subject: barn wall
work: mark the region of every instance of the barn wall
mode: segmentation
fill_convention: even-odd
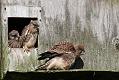
[[[41,17],[40,10],[41,12],[40,0],[2,0],[1,16],[2,20],[1,23],[2,21],[2,44],[1,42],[2,46],[2,54],[3,62],[2,60],[3,64],[2,62],[4,72],[9,71],[27,71],[34,70],[34,69],[37,65],[38,61],[37,63],[37,58],[38,50],[36,49],[31,50],[31,53],[26,54],[28,53],[23,52],[23,49],[19,49],[15,48],[17,49],[8,48],[8,17],[16,17],[21,18],[19,17],[28,18],[37,18],[40,25],[40,22]]]
[[[119,36],[119,11],[119,1],[117,0],[41,0],[42,12],[42,26],[40,30],[41,30],[39,35],[41,38],[40,40],[41,44],[39,45],[43,45],[42,48],[44,50],[48,48],[58,41],[67,40],[72,42],[75,44],[80,43],[85,45],[85,51],[86,49],[85,55],[81,56],[84,62],[84,69],[95,70],[106,70],[119,71],[119,67],[118,69],[119,63],[119,51],[115,49],[115,48],[112,42],[112,39]]]
[[[0,65],[4,64],[2,62],[2,43],[1,45],[2,41],[2,33],[1,20],[1,0],[0,3]],[[0,70],[0,79],[2,79],[3,75],[3,70],[2,69],[3,67],[1,65]]]
[[[118,37],[119,35],[119,31],[118,33],[119,27],[119,8],[119,1],[117,0],[2,0],[2,14],[2,24],[3,28],[2,33],[2,48],[3,52],[2,52],[4,60],[4,67],[3,65],[5,71],[9,69],[9,68],[12,69],[12,68],[15,64],[17,68],[13,69],[16,70],[19,69],[17,70],[25,71],[30,69],[34,69],[37,63],[32,65],[31,65],[35,60],[36,58],[37,53],[34,55],[30,55],[29,57],[24,54],[22,57],[16,58],[19,54],[15,56],[12,54],[10,55],[8,54],[11,50],[13,54],[14,49],[8,49],[7,46],[8,46],[7,41],[8,28],[7,21],[7,17],[38,17],[39,22],[41,17],[43,19],[42,20],[39,31],[39,45],[38,49],[39,53],[44,51],[50,47],[55,43],[58,41],[66,40],[74,43],[75,44],[80,43],[85,45],[85,51],[86,49],[85,55],[80,56],[83,59],[84,63],[84,69],[95,70],[102,70],[119,71],[119,67],[118,69],[119,63],[119,51],[115,49],[113,43],[112,45],[112,41],[113,37]],[[13,62],[12,66],[8,66],[12,64],[6,63],[6,62],[10,61],[11,58],[12,60],[13,61],[17,60],[16,61],[18,62]],[[28,65],[27,65],[20,63],[19,65],[20,60],[26,61]],[[39,17],[40,13],[39,12],[41,8],[40,8],[42,5],[42,13]],[[22,55],[22,50],[19,49],[15,51],[21,51],[20,55],[21,53]],[[30,62],[30,58],[34,60],[33,62]],[[23,70],[22,66],[23,67],[24,66],[21,65],[25,65]],[[21,59],[25,57],[27,57],[25,59]],[[28,67],[30,65],[32,66]]]

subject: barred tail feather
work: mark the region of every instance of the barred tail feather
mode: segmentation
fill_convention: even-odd
[[[49,61],[44,64],[39,66],[38,67],[35,71],[46,69],[47,67],[50,63]]]

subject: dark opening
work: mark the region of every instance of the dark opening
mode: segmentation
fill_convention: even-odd
[[[13,30],[17,30],[21,36],[21,33],[24,27],[29,24],[31,20],[37,20],[37,18],[32,18],[18,17],[8,17],[8,33]],[[37,41],[35,45],[35,48],[39,47],[38,46],[38,38]]]

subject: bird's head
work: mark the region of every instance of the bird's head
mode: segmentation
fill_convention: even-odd
[[[12,30],[9,34],[9,39],[12,40],[18,40],[19,36],[20,36],[18,31],[16,30]]]
[[[83,55],[84,55],[85,49],[84,50],[84,45],[82,44],[77,44],[76,46],[75,44],[76,53],[78,56]]]
[[[31,20],[29,25],[27,26],[29,26],[28,29],[28,33],[38,33],[39,32],[39,28],[38,21],[36,20]]]

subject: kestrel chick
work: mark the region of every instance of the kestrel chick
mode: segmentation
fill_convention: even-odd
[[[22,36],[26,35],[24,36],[26,36],[25,40],[23,44],[24,51],[29,51],[30,48],[34,48],[36,41],[37,41],[38,33],[39,29],[38,31],[39,27],[38,29],[39,26],[37,22],[35,21],[37,20],[31,20],[29,24],[24,28],[22,32]]]
[[[19,32],[17,30],[13,30],[9,33],[8,40],[8,44],[10,48],[21,48],[22,46],[22,41],[20,39]]]

